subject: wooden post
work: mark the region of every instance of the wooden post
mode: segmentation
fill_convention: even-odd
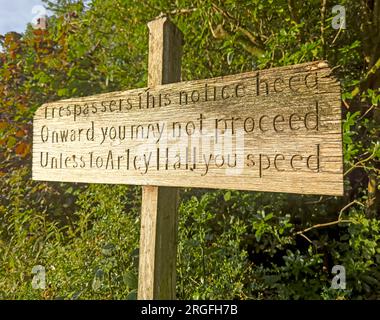
[[[141,227],[140,238],[139,276],[138,285],[138,299],[142,300],[159,299],[166,299],[171,300],[175,299],[176,279],[176,272],[178,205],[178,189],[170,187],[144,186],[142,191]],[[181,75],[182,33],[167,17],[162,17],[148,23],[149,31],[149,48],[148,87],[180,81]]]

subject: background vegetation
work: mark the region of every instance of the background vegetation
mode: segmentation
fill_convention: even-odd
[[[35,182],[31,180],[32,114],[41,103],[64,98],[145,86],[147,81],[147,51],[148,37],[147,22],[161,13],[168,14],[184,33],[183,80],[198,79],[327,58],[341,81],[343,94],[345,197],[310,196],[215,190],[181,190],[178,254],[178,299],[380,299],[379,145],[380,99],[380,0],[310,0],[306,1],[210,0],[103,0],[81,1],[57,0],[45,2],[55,14],[49,19],[47,30],[33,30],[29,25],[24,34],[9,33],[1,36],[0,75],[0,299],[132,299],[136,297],[137,279],[140,191],[138,187]],[[345,265],[347,276],[347,290],[331,290],[332,265]],[[45,266],[47,274],[46,290],[36,290],[31,287],[32,267],[39,264]],[[346,29],[336,30],[331,27],[332,7],[335,3],[346,7]]]

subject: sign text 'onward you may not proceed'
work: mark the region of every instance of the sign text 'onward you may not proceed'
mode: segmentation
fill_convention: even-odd
[[[33,178],[37,180],[191,187],[218,188],[311,194],[343,195],[343,183],[340,84],[331,74],[331,70],[325,62],[319,61],[292,66],[269,69],[210,79],[177,83],[59,101],[45,104],[38,109],[34,118],[33,151]]]

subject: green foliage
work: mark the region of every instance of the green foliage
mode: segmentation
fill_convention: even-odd
[[[122,299],[134,294],[136,290],[139,226],[139,218],[137,213],[138,203],[135,189],[122,186],[107,186],[91,185],[82,192],[74,192],[77,196],[76,204],[79,208],[73,217],[67,217],[67,222],[60,226],[56,221],[49,221],[56,208],[52,207],[49,211],[36,211],[36,204],[32,203],[28,205],[23,199],[30,199],[31,188],[40,188],[38,184],[32,182],[27,186],[22,185],[25,172],[18,172],[7,181],[13,186],[9,199],[12,204],[6,209],[1,207],[2,240],[0,250],[1,261],[0,274],[1,287],[9,290],[0,291],[0,298],[42,298],[46,299],[55,298],[75,299],[96,298],[107,298]],[[31,271],[33,266],[39,264],[46,267],[47,287],[43,292],[31,289]],[[133,209],[129,206],[134,203]]]
[[[56,0],[47,2],[55,14],[49,19],[48,30],[34,30],[29,26],[23,35],[8,33],[0,38],[0,162],[0,299],[135,299],[137,286],[140,192],[138,187],[35,182],[31,180],[31,156],[32,114],[41,103],[59,99],[145,86],[147,78],[148,21],[165,12],[183,32],[185,41],[182,68],[182,80],[198,79],[327,58],[342,84],[343,114],[343,140],[346,195],[340,198],[230,191],[182,190],[178,240],[177,277],[177,296],[182,299],[380,299],[380,273],[379,174],[380,148],[379,143],[380,59],[376,26],[380,26],[367,0],[344,0],[339,3],[347,8],[347,30],[334,30],[331,26],[332,16],[330,3],[323,9],[320,1],[146,0],[109,0],[77,1]],[[331,270],[334,265],[345,265],[347,276],[347,290],[331,289]],[[32,289],[32,267],[39,264],[46,268],[46,290]]]
[[[179,279],[178,286],[179,298],[196,299],[220,299],[245,298],[247,294],[243,291],[246,278],[250,273],[251,267],[247,259],[249,253],[241,247],[248,227],[237,217],[226,215],[219,215],[209,209],[210,202],[215,201],[216,194],[207,194],[199,199],[194,197],[182,204],[180,209],[179,238],[183,240],[178,243],[178,272]]]

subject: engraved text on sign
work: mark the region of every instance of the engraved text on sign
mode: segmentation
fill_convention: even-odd
[[[38,109],[34,118],[33,147],[33,178],[37,180],[173,186],[236,189],[294,193],[343,195],[343,179],[340,86],[325,62],[313,62],[304,64],[258,71],[204,80],[185,82],[59,101],[45,104]]]

